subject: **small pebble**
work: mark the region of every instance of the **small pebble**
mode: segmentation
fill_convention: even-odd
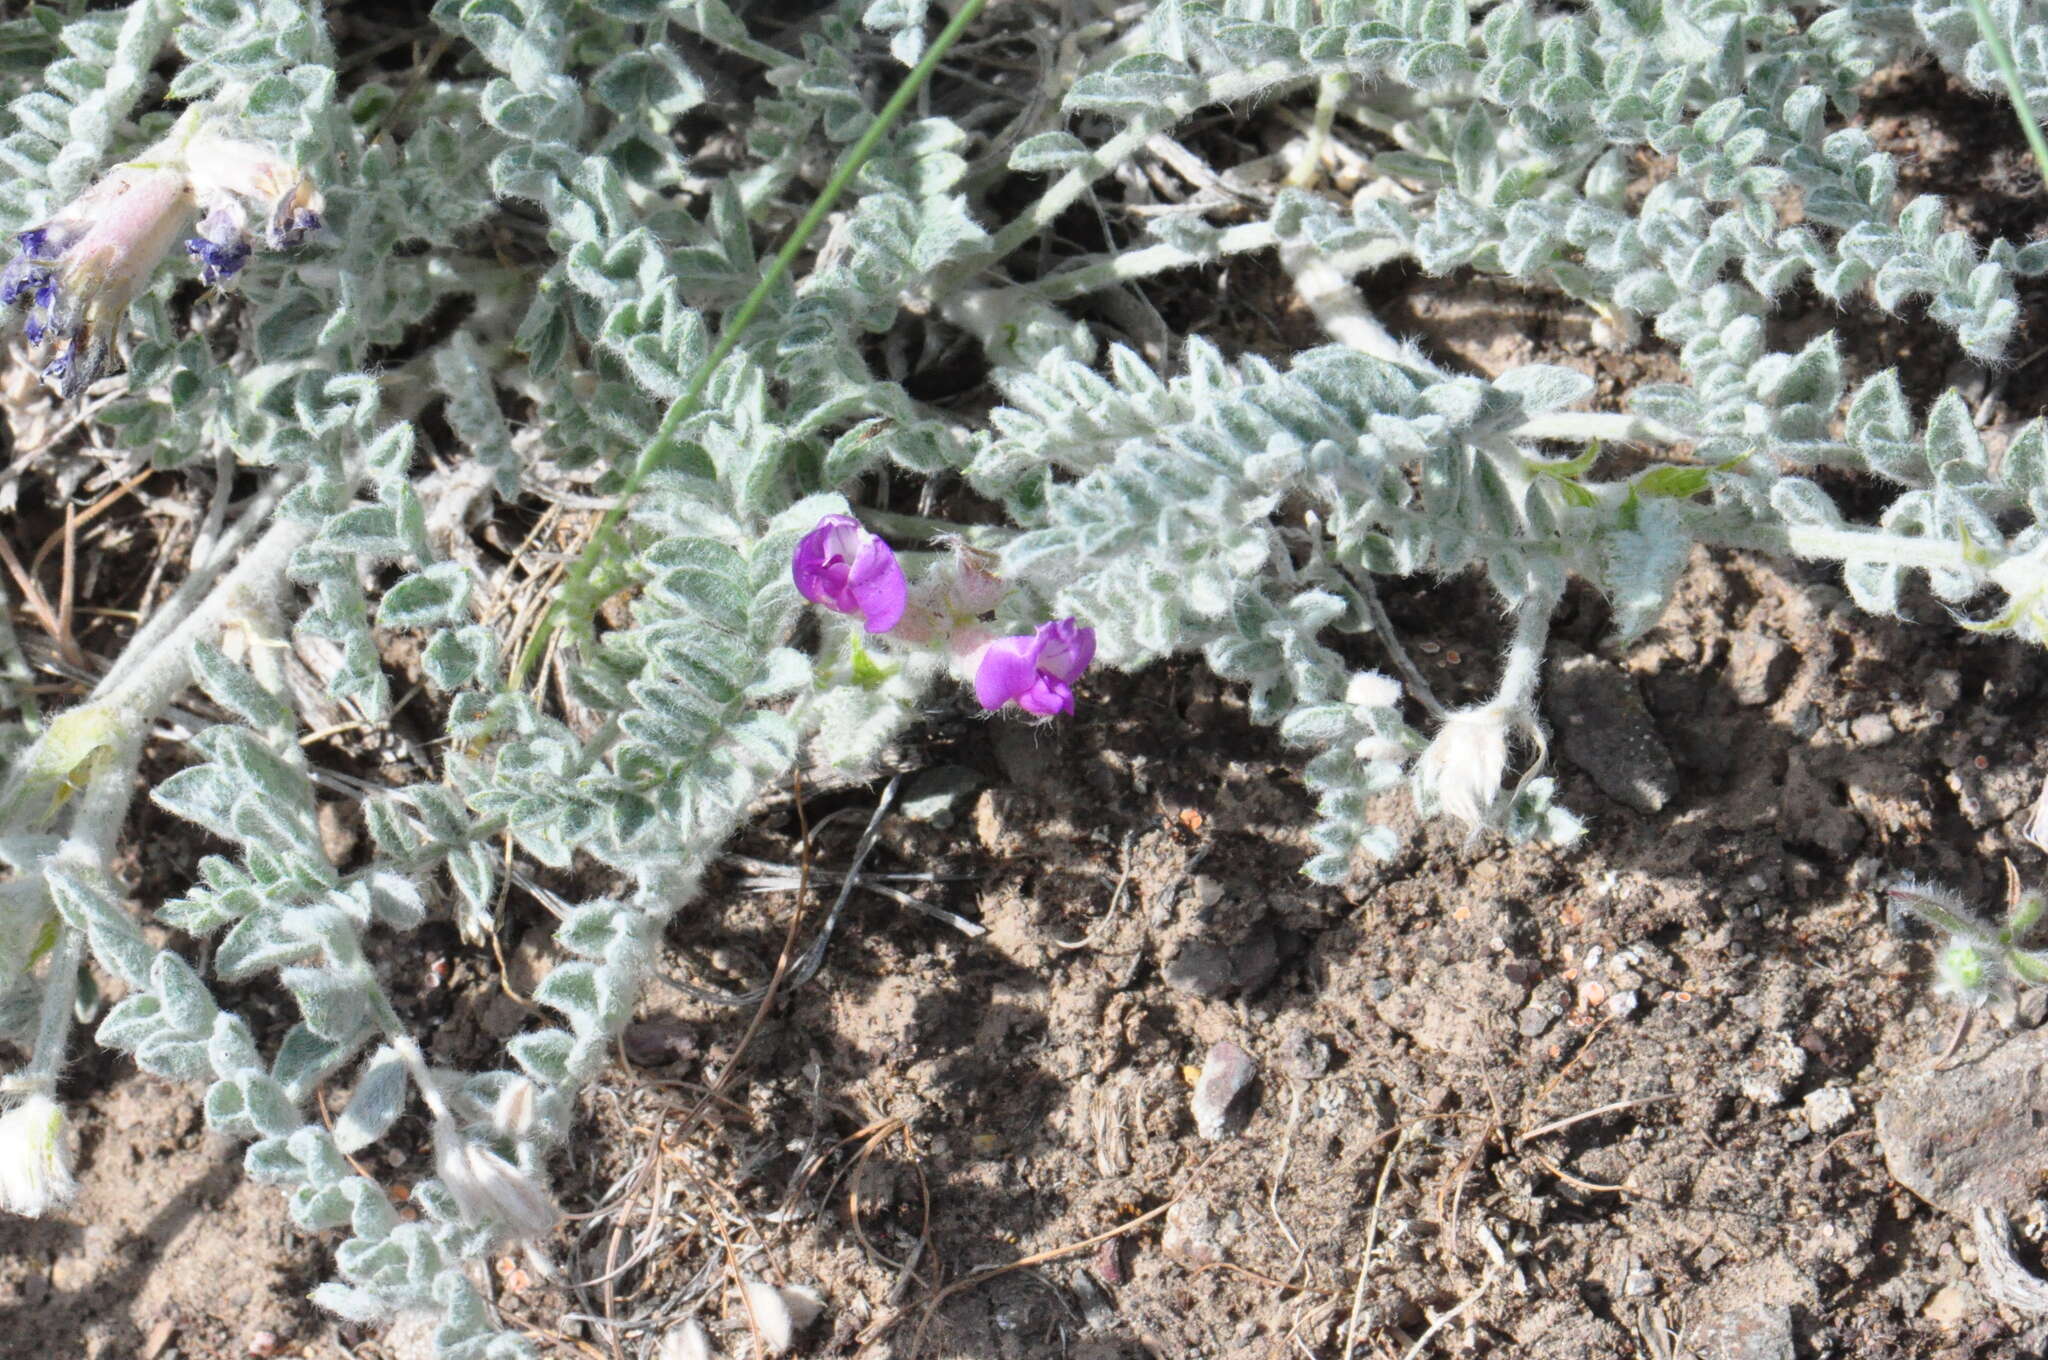
[[[1742,1091],[1761,1104],[1774,1106],[1785,1103],[1790,1097],[1789,1087],[1797,1083],[1807,1070],[1809,1055],[1786,1036],[1778,1035],[1773,1043],[1763,1046],[1763,1069],[1743,1084]]]
[[[1129,1276],[1125,1261],[1125,1237],[1109,1238],[1099,1244],[1092,1262],[1095,1273],[1106,1285],[1121,1286],[1128,1281]]]
[[[1783,1073],[1767,1070],[1745,1075],[1739,1083],[1739,1089],[1742,1095],[1759,1105],[1771,1107],[1781,1104],[1786,1098]]]
[[[628,1058],[636,1066],[657,1066],[694,1057],[699,1049],[694,1028],[684,1022],[670,1017],[657,1017],[628,1024],[620,1037]]]
[[[1530,1005],[1522,1010],[1517,1017],[1517,1030],[1523,1037],[1533,1039],[1541,1036],[1549,1027],[1556,1016],[1550,1008],[1537,1005]]]
[[[1814,1134],[1827,1134],[1853,1119],[1855,1114],[1855,1102],[1848,1088],[1828,1085],[1806,1095],[1803,1104],[1807,1124]]]
[[[1624,1283],[1624,1294],[1629,1297],[1647,1297],[1655,1294],[1658,1290],[1658,1282],[1653,1272],[1639,1268],[1629,1272]]]
[[[1248,1119],[1252,1102],[1247,1094],[1258,1076],[1257,1064],[1241,1047],[1228,1041],[1220,1041],[1210,1048],[1196,1084],[1191,1103],[1198,1131],[1206,1139],[1215,1140],[1240,1130]]]
[[[1167,1212],[1160,1242],[1160,1250],[1170,1257],[1179,1257],[1199,1263],[1213,1263],[1225,1259],[1226,1253],[1217,1239],[1219,1224],[1216,1216],[1205,1197],[1193,1196],[1175,1202]]]
[[[1892,740],[1897,734],[1892,722],[1882,714],[1866,714],[1853,719],[1849,729],[1850,735],[1857,744],[1865,746],[1880,746]]]
[[[1893,1075],[1873,1112],[1876,1135],[1891,1179],[1936,1208],[1965,1221],[1978,1205],[2019,1206],[2031,1200],[2048,1174],[2048,1148],[2038,1132],[2048,1121],[2048,1097],[2038,1076],[2048,1062],[2048,1031],[2023,1030],[2009,1036],[1970,1063],[1943,1068],[1927,1068]],[[1933,1028],[1932,1016],[1922,1027]]]
[[[1636,989],[1618,992],[1608,998],[1604,1008],[1610,1016],[1616,1019],[1625,1019],[1634,1014],[1640,1005],[1640,994]]]
[[[2038,1028],[2048,1021],[2048,994],[2036,989],[2029,989],[2019,997],[2015,1012],[2016,1024],[2024,1028]]]
[[[1922,1316],[1938,1325],[1949,1327],[1958,1327],[1969,1318],[1984,1312],[1984,1305],[1972,1285],[1959,1281],[1942,1286],[1922,1308]]]

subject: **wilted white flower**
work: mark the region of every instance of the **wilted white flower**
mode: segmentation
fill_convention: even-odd
[[[1477,829],[1487,824],[1499,795],[1508,755],[1509,708],[1499,703],[1451,711],[1416,764],[1416,775],[1422,788],[1432,794],[1441,810]]]
[[[958,535],[946,535],[938,541],[952,552],[953,560],[948,571],[941,573],[949,612],[957,619],[972,619],[980,617],[995,609],[1009,592],[1010,587],[994,573],[998,562],[995,554],[973,546]]]
[[[17,234],[17,255],[0,274],[0,305],[10,306],[27,297],[32,308],[24,330],[31,344],[53,343],[58,349],[42,370],[67,398],[81,390],[102,372],[117,327],[128,307],[190,221],[195,202],[186,176],[178,169],[136,163],[109,173],[46,222]]]
[[[468,1222],[474,1225],[495,1224],[517,1239],[544,1236],[553,1228],[560,1214],[548,1193],[533,1177],[480,1142],[463,1136],[451,1118],[442,1118],[436,1124],[436,1170]]]
[[[67,1119],[62,1107],[48,1095],[37,1093],[26,1097],[0,1117],[0,1208],[29,1217],[39,1217],[51,1209],[68,1202],[77,1191],[72,1172]]]
[[[1352,676],[1346,688],[1345,702],[1355,708],[1394,708],[1400,703],[1403,691],[1399,683],[1391,677],[1376,671],[1364,671]]]
[[[891,633],[898,641],[915,646],[943,645],[956,659],[989,642],[994,633],[979,621],[1002,602],[1012,588],[995,574],[995,555],[973,546],[960,536],[946,535],[937,541],[950,552],[950,559],[935,564],[909,593],[905,613]]]
[[[767,1351],[772,1355],[781,1355],[790,1348],[796,1334],[823,1312],[824,1302],[815,1291],[804,1286],[775,1286],[754,1278],[744,1278],[742,1282],[747,1307]]]
[[[714,1360],[715,1353],[704,1327],[694,1319],[688,1319],[664,1332],[656,1351],[657,1360]]]

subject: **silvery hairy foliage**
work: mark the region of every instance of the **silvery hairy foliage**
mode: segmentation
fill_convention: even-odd
[[[1982,628],[2048,638],[2048,433],[2031,424],[1993,457],[1955,392],[1916,412],[1889,371],[1849,389],[1834,334],[1776,353],[1767,322],[1796,288],[1856,311],[1919,308],[1983,360],[2006,354],[2018,317],[2014,282],[2048,271],[2048,245],[1972,242],[1931,198],[1901,201],[1893,162],[1854,121],[1858,90],[1881,65],[1929,58],[1978,89],[1997,79],[1965,6],[1898,0],[1799,6],[1719,0],[1604,0],[1574,8],[1429,0],[1168,0],[1135,17],[1106,9],[1043,54],[1038,84],[1011,104],[943,86],[888,125],[876,117],[947,17],[917,0],[838,0],[794,27],[739,15],[719,0],[439,0],[434,64],[404,72],[338,53],[327,10],[284,0],[62,0],[0,25],[0,228],[23,234],[13,287],[56,328],[71,267],[37,231],[213,137],[320,207],[247,250],[233,203],[153,274],[100,266],[111,351],[88,415],[157,469],[190,469],[202,523],[182,579],[71,707],[38,709],[19,638],[0,638],[12,722],[0,812],[0,1021],[30,1058],[5,1085],[0,1198],[20,1212],[56,1206],[70,1187],[53,1087],[86,975],[118,994],[95,1034],[151,1072],[203,1088],[210,1126],[247,1139],[246,1169],[283,1190],[294,1223],[336,1236],[321,1305],[358,1322],[432,1308],[443,1356],[523,1356],[465,1267],[496,1244],[544,1240],[555,1217],[545,1169],[677,914],[750,806],[808,760],[862,772],[946,690],[942,666],[872,663],[851,623],[809,611],[790,580],[792,548],[827,514],[851,510],[907,550],[953,530],[994,555],[1004,627],[1067,614],[1093,627],[1103,661],[1126,668],[1195,652],[1301,751],[1319,809],[1308,875],[1333,884],[1394,847],[1383,795],[1515,836],[1576,834],[1546,774],[1535,699],[1551,611],[1573,577],[1605,592],[1624,637],[1655,622],[1692,544],[1735,545],[1837,563],[1859,604],[1892,615],[1911,576]],[[1539,365],[1487,380],[1445,370],[1374,323],[1352,280],[1399,258],[1436,274],[1512,276],[1584,311],[1616,345],[1654,335],[1684,373],[1595,412],[1583,376]],[[536,866],[575,871],[593,895],[562,907],[536,1022],[485,1072],[436,1068],[376,965],[432,915],[483,942]],[[1052,228],[1175,127],[1218,110],[1253,119],[1280,105],[1312,115],[1297,160],[1339,128],[1360,153],[1365,190],[1340,197],[1305,173],[1222,166],[1234,185],[1093,256]],[[1083,318],[1087,298],[1248,251],[1275,256],[1332,342],[1275,360],[1194,338],[1145,354]],[[1509,618],[1496,697],[1453,712],[1402,678],[1375,579],[1481,572]],[[538,687],[519,660],[533,629],[471,531],[500,515],[579,514],[624,500],[551,627]],[[316,659],[320,698],[374,729],[394,708],[394,643],[415,661],[438,730],[432,767],[377,785],[322,768],[312,701],[286,681],[285,652]],[[175,899],[137,903],[113,872],[146,741],[186,762],[146,793],[212,849]],[[408,1219],[349,1161],[412,1110],[431,1120],[436,1160]],[[987,366],[995,410],[922,400],[906,385],[905,322],[930,345]],[[879,136],[815,247],[765,292],[767,259],[818,196],[827,170],[871,131]],[[2048,91],[2040,5],[1990,7],[2037,103]],[[299,1015],[284,1034],[255,1034],[217,988],[274,978]],[[1880,515],[1849,519],[1813,473],[1869,473],[1890,495]],[[323,802],[359,806],[368,848],[336,864],[318,834]],[[971,526],[903,512],[957,501],[1000,511]],[[1051,20],[1027,9],[980,18],[992,40]],[[1647,454],[1615,474],[1593,440]],[[191,263],[234,284],[193,294]]]

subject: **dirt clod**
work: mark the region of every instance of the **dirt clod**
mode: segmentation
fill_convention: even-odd
[[[1746,631],[1736,635],[1731,641],[1725,674],[1730,693],[1737,703],[1747,707],[1764,706],[1774,701],[1793,668],[1796,658],[1782,639],[1754,631]]]
[[[1620,668],[1594,657],[1581,655],[1556,665],[1546,695],[1546,708],[1557,731],[1557,745],[1565,758],[1586,772],[1605,794],[1641,813],[1656,813],[1666,806],[1677,790],[1677,772],[1631,676]]]
[[[1854,1096],[1845,1088],[1838,1086],[1827,1086],[1809,1093],[1802,1104],[1808,1126],[1814,1134],[1828,1134],[1841,1127],[1855,1116]]]
[[[1694,1337],[1693,1346],[1702,1360],[1792,1360],[1795,1355],[1792,1312],[1784,1305],[1754,1304],[1731,1309],[1706,1323]]]
[[[2048,1032],[2036,1030],[2017,1033],[1980,1058],[1941,1070],[1925,1070],[1896,1077],[1876,1107],[1876,1129],[1892,1177],[1934,1206],[1965,1221],[1978,1205],[2010,1211],[2029,1201],[2048,1172],[2048,1145],[2038,1131],[2048,1124],[2048,1091],[2041,1078],[2048,1065]]]

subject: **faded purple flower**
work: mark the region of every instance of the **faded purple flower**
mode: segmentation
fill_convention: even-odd
[[[31,343],[51,342],[58,348],[43,370],[66,398],[78,393],[103,370],[115,332],[129,305],[189,221],[194,202],[187,179],[180,171],[131,165],[114,170],[45,223],[17,234],[18,253],[0,274],[0,305],[12,306],[27,298],[31,311],[24,330]]]
[[[199,262],[204,283],[217,285],[240,270],[256,245],[277,249],[294,244],[320,225],[318,194],[301,174],[276,152],[214,132],[196,113],[138,159],[113,169],[48,220],[17,235],[17,255],[0,273],[0,307],[29,304],[25,333],[31,344],[51,343],[56,349],[42,370],[65,397],[76,395],[102,373],[126,310],[197,214],[197,235],[185,241],[186,252]]]
[[[257,246],[277,251],[295,245],[322,224],[319,194],[295,166],[267,147],[207,130],[194,137],[186,151],[186,164],[201,216],[196,236],[186,242],[187,252],[202,263],[202,280],[211,286],[237,273]]]
[[[977,668],[975,679],[976,700],[986,709],[995,710],[1014,700],[1028,712],[1047,717],[1072,713],[1074,705],[1071,685],[1089,665],[1095,650],[1095,632],[1071,617],[1040,625],[1032,634],[1002,637],[987,645]]]
[[[185,241],[186,253],[200,263],[201,282],[211,288],[238,273],[252,253],[252,248],[244,233],[223,213],[211,213],[201,220],[197,229],[198,235]]]
[[[907,598],[906,579],[889,545],[863,528],[851,515],[827,515],[796,545],[791,572],[799,592],[808,600],[841,613],[860,615],[869,634],[887,633],[903,616]]]

